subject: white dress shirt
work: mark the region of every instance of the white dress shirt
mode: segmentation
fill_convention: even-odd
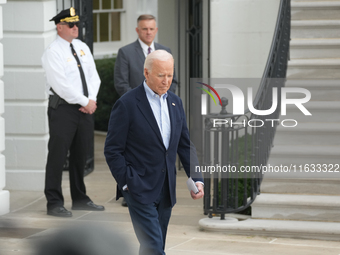
[[[46,87],[46,91],[50,96],[54,93],[49,89],[51,88],[62,98],[71,104],[78,104],[82,106],[86,106],[90,99],[96,101],[101,81],[97,72],[93,57],[87,45],[78,39],[74,39],[72,42],[74,48],[80,60],[85,77],[89,94],[89,97],[84,96],[83,88],[79,69],[76,60],[71,51],[70,43],[59,36],[57,36],[56,40],[46,49],[42,57],[42,64],[46,74],[46,78],[47,82]]]
[[[151,52],[150,53],[154,51],[155,51],[155,49],[154,42],[152,42],[150,46],[147,45],[142,41],[138,38],[138,40],[141,46],[145,57],[147,57],[148,53],[148,49],[149,47],[151,48]]]
[[[151,90],[145,82],[143,84],[145,89],[147,98],[149,102],[156,120],[161,134],[162,135],[163,143],[166,149],[168,149],[169,145],[171,130],[171,126],[168,107],[167,102],[167,98],[168,94],[166,93],[160,96]]]

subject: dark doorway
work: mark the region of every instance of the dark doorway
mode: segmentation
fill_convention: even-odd
[[[189,68],[190,78],[202,78],[203,74],[202,69],[203,68],[202,63],[202,55],[203,45],[202,47],[203,41],[202,42],[203,34],[203,3],[202,5],[203,0],[188,0],[188,26],[187,31],[188,39],[189,61]]]

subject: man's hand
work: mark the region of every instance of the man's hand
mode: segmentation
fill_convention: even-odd
[[[80,111],[87,114],[93,114],[95,111],[97,107],[96,102],[96,101],[90,99],[88,104],[84,107],[79,108],[79,112]]]
[[[203,184],[198,182],[199,183],[195,183],[195,184],[197,187],[199,191],[196,195],[192,190],[191,192],[191,196],[194,200],[202,198],[204,195],[204,191]]]

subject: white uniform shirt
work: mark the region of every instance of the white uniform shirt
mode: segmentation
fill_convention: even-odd
[[[53,94],[50,89],[51,88],[62,98],[71,104],[78,104],[82,106],[86,106],[90,99],[96,101],[101,81],[97,72],[93,57],[87,45],[78,39],[74,39],[72,42],[74,48],[80,60],[87,84],[89,95],[88,97],[84,96],[81,78],[78,66],[76,60],[71,51],[70,43],[59,36],[57,36],[56,40],[45,50],[42,59],[42,64],[46,74],[46,78],[47,82],[46,86],[46,90],[49,95]]]

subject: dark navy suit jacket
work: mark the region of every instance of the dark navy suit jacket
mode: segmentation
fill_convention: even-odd
[[[128,91],[136,87],[145,80],[144,73],[144,68],[145,56],[143,52],[142,48],[138,40],[123,47],[119,49],[115,64],[114,71],[114,83],[117,93],[121,96]],[[173,80],[169,91],[175,92],[177,85],[177,79],[174,71]],[[171,53],[170,48],[154,42],[155,50],[163,49],[170,53]]]
[[[169,90],[167,100],[171,125],[171,132],[169,148],[165,148],[160,131],[145,92],[143,84],[123,95],[115,104],[112,110],[110,118],[104,152],[107,162],[113,176],[117,182],[117,200],[121,195],[121,190],[126,183],[133,198],[143,204],[154,203],[160,193],[167,173],[170,196],[172,207],[176,202],[176,154],[178,154],[188,177],[195,169],[198,164],[195,148],[190,140],[184,111],[181,99]],[[203,181],[199,173],[198,178],[192,178],[196,181]]]

